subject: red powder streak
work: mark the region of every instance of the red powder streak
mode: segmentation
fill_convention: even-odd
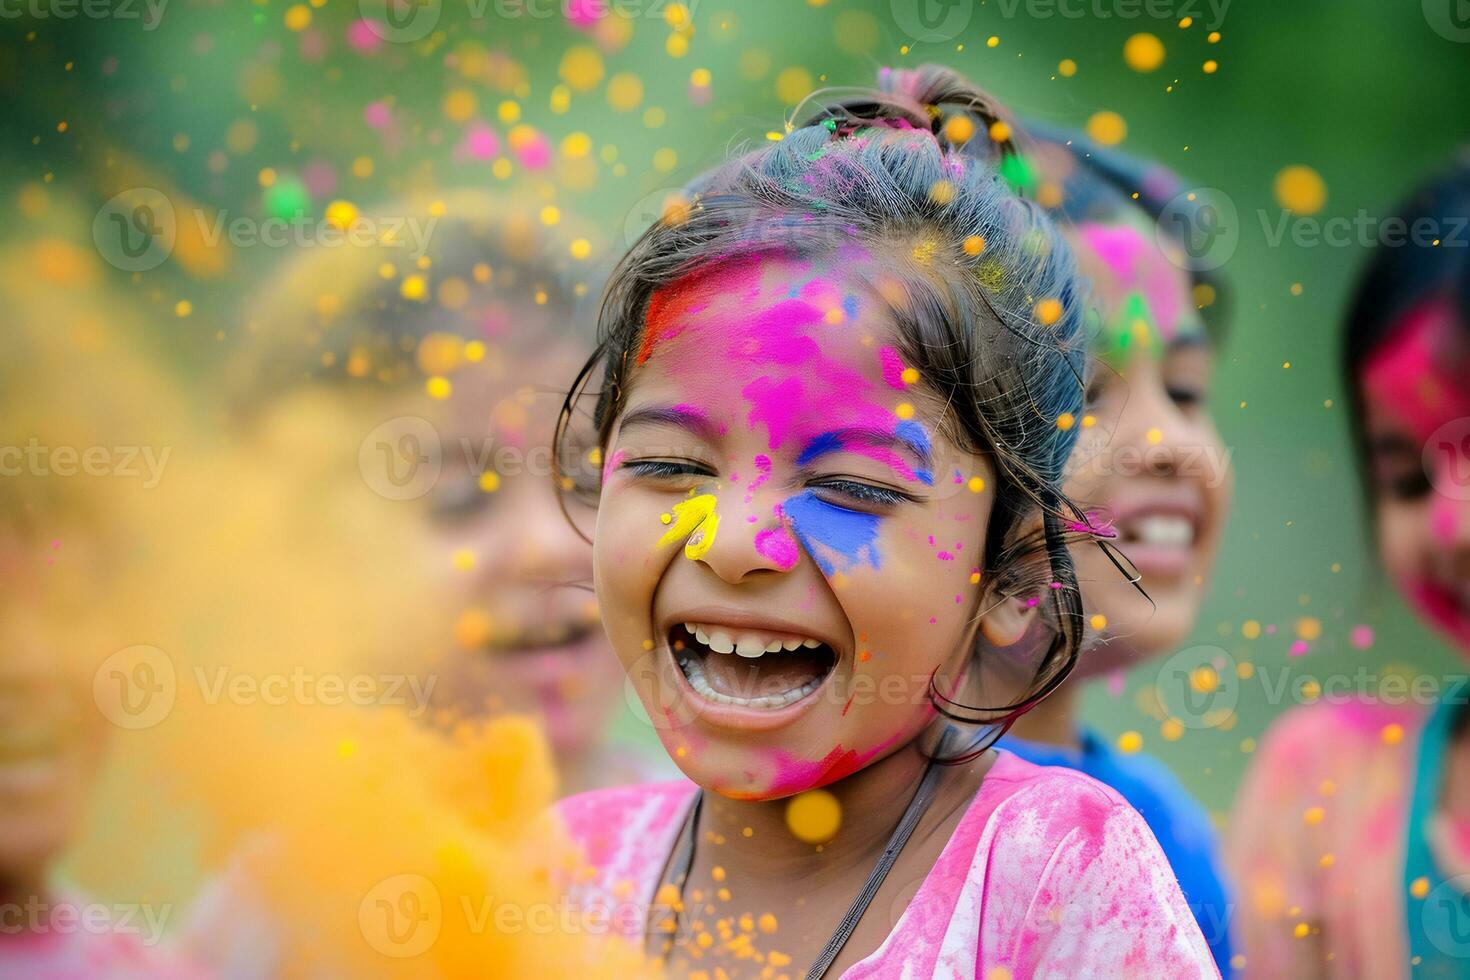
[[[846,715],[856,695],[855,691],[849,698],[845,704],[841,712],[842,717]]]

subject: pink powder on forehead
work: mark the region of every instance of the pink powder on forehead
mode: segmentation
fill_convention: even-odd
[[[1442,423],[1470,414],[1470,384],[1465,383],[1467,362],[1465,351],[1449,352],[1454,313],[1444,301],[1435,298],[1406,312],[1392,330],[1388,339],[1367,358],[1362,375],[1362,387],[1373,408],[1388,415],[1422,441],[1429,438]]]
[[[1157,249],[1138,229],[1124,225],[1086,224],[1079,227],[1079,234],[1089,247],[1107,266],[1122,293],[1137,291],[1142,294],[1149,307],[1160,335],[1166,343],[1174,340],[1184,316],[1183,296],[1180,287],[1180,272],[1158,253]]]

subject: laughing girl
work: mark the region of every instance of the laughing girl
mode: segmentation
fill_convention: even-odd
[[[1242,892],[1242,938],[1251,975],[1314,978],[1385,977],[1462,977],[1470,960],[1470,723],[1463,676],[1415,676],[1412,698],[1388,690],[1303,706],[1283,714],[1264,737],[1238,796],[1227,854]],[[1458,235],[1470,210],[1470,154],[1417,190],[1391,215],[1413,234],[1408,244],[1379,243],[1358,285],[1344,328],[1343,365],[1379,561],[1407,603],[1463,655],[1470,656],[1470,491],[1465,475],[1470,452],[1470,255]],[[1422,706],[1421,679],[1433,682],[1441,700],[1429,710]]]
[[[1035,767],[989,746],[1007,723],[1066,676],[1081,641],[1080,600],[1063,530],[1073,513],[1058,488],[1073,429],[1057,420],[1082,409],[1080,304],[1068,250],[1041,214],[1009,193],[1001,176],[1011,153],[1007,126],[984,95],[945,69],[882,73],[881,88],[819,107],[781,140],[700,178],[623,260],[605,296],[600,351],[582,377],[603,369],[594,412],[602,464],[593,571],[606,630],[650,718],[686,780],[585,794],[565,802],[561,814],[588,858],[572,894],[583,910],[597,910],[677,975],[893,977],[1216,976],[1209,952],[1148,827],[1116,793],[1078,773]],[[1013,652],[1039,619],[1054,637],[1035,655]]]

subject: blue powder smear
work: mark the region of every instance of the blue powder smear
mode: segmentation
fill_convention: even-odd
[[[823,501],[809,490],[785,500],[782,506],[782,513],[790,519],[795,533],[804,550],[813,557],[825,574],[832,574],[838,570],[832,558],[835,553],[846,559],[845,564],[866,563],[875,568],[881,566],[876,544],[880,520],[878,516],[850,510]]]
[[[926,459],[932,455],[931,443],[926,431],[922,425],[912,420],[899,421],[895,429],[896,435],[911,445],[920,456]],[[928,485],[933,485],[934,481],[932,471],[927,469],[918,469],[915,474],[919,480]]]

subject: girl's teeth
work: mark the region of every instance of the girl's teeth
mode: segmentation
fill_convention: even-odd
[[[682,626],[699,643],[718,653],[732,653],[745,658],[754,659],[768,653],[777,653],[783,651],[794,651],[801,648],[816,649],[824,644],[815,638],[769,638],[769,634],[750,632],[735,635],[733,631],[718,626],[687,622]]]
[[[796,702],[807,696],[821,686],[821,680],[814,679],[794,689],[778,695],[769,695],[753,698],[742,698],[724,694],[714,690],[706,678],[703,664],[696,658],[680,658],[679,664],[690,684],[702,698],[714,702],[756,708],[777,709]]]
[[[758,637],[750,636],[742,636],[736,644],[735,651],[739,656],[747,658],[754,658],[762,656],[766,651],[765,645]]]
[[[1192,523],[1184,517],[1159,515],[1146,517],[1136,522],[1133,535],[1142,543],[1151,545],[1174,546],[1187,546],[1193,543],[1194,531]]]

